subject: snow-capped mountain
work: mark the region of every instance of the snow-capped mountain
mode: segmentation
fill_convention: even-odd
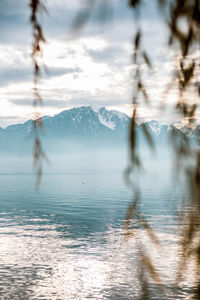
[[[92,142],[104,146],[108,144],[113,145],[127,145],[127,141],[128,139],[130,118],[126,114],[113,110],[109,110],[104,107],[99,107],[83,106],[66,110],[52,117],[48,116],[43,117],[44,134],[43,139],[46,141],[51,141],[51,144],[55,144],[58,140],[63,142],[76,141],[83,141],[87,143]],[[194,139],[198,142],[200,134],[200,126],[193,130],[185,126],[179,129],[172,125],[162,125],[157,121],[145,122],[145,126],[136,125],[136,129],[139,137],[139,141],[144,142],[146,133],[144,129],[148,131],[152,138],[158,143],[162,143],[167,140],[171,132],[177,135],[181,138],[187,137],[192,140]],[[32,121],[30,120],[22,124],[12,125],[4,129],[0,128],[0,149],[14,148],[20,145],[26,143],[30,145],[30,138],[33,137],[32,131],[33,133]]]
[[[95,141],[110,143],[115,142],[121,142],[127,140],[127,136],[130,118],[126,114],[113,110],[108,110],[104,107],[102,107],[97,110],[89,106],[83,106],[66,110],[52,117],[48,116],[44,116],[43,119],[44,134],[43,139],[47,141],[49,140],[54,141],[58,140],[67,141],[75,140],[88,142]],[[5,129],[0,130],[0,149],[7,146],[11,147],[12,144],[28,142],[33,135],[32,119],[22,124],[18,124],[9,126]]]
[[[63,111],[53,117],[43,119],[46,135],[48,136],[56,135],[57,137],[61,136],[80,137],[88,138],[95,137],[100,137],[113,136],[113,137],[128,128],[129,122],[129,117],[121,112],[115,111],[110,111],[103,107],[98,110],[98,111],[89,106],[83,106]]]

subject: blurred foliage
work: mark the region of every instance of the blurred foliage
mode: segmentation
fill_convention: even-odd
[[[29,7],[30,5],[31,13],[30,20],[32,27],[33,42],[32,47],[32,54],[31,54],[33,65],[34,87],[33,86],[34,94],[34,101],[33,103],[36,108],[35,116],[33,122],[34,144],[33,150],[34,160],[34,165],[37,175],[37,179],[36,186],[39,187],[41,179],[42,173],[42,164],[44,159],[47,160],[47,158],[43,150],[41,141],[40,132],[43,132],[43,127],[42,118],[37,110],[38,105],[42,105],[42,99],[40,91],[38,86],[39,84],[39,80],[41,72],[41,67],[45,67],[42,63],[43,52],[42,47],[45,42],[45,38],[43,32],[41,24],[40,24],[38,15],[43,12],[47,13],[46,7],[44,5],[42,1],[38,0],[30,0]]]

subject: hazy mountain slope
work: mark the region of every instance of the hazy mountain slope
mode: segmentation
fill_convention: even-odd
[[[44,134],[42,138],[45,146],[51,149],[61,147],[61,144],[69,145],[72,144],[83,143],[89,146],[89,144],[105,147],[108,143],[111,147],[112,144],[126,144],[130,117],[122,113],[115,111],[110,111],[103,107],[97,111],[88,106],[89,107],[84,106],[66,110],[52,117],[47,116],[43,117]],[[22,124],[18,124],[9,126],[0,132],[0,150],[18,150],[22,151],[26,150],[30,151],[30,147],[32,147],[31,139],[33,139],[33,134],[32,121],[30,120]]]
[[[75,145],[77,148],[83,146],[81,145],[104,148],[108,146],[113,147],[124,147],[128,145],[128,139],[130,118],[126,114],[113,110],[109,110],[104,107],[97,108],[88,106],[82,106],[63,111],[60,113],[52,117],[48,116],[43,116],[44,134],[42,138],[45,146],[49,149],[54,151],[61,150],[65,150],[71,145]],[[146,142],[147,133],[149,134],[156,144],[161,145],[166,143],[171,132],[172,132],[181,139],[184,140],[186,136],[193,142],[198,143],[200,132],[200,126],[193,130],[185,126],[180,129],[180,130],[172,125],[162,125],[157,121],[151,121],[141,125],[136,125],[137,136],[140,143]],[[9,126],[5,129],[0,128],[0,150],[7,151],[30,151],[32,148],[33,131],[31,119],[23,124],[18,124]]]

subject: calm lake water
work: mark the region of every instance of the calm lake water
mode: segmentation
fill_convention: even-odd
[[[34,186],[35,176],[28,174],[0,174],[0,293],[1,299],[113,299],[139,299],[140,286],[137,279],[137,274],[140,267],[137,261],[138,250],[142,245],[156,262],[157,269],[162,279],[167,285],[164,291],[152,285],[152,299],[190,299],[188,292],[190,288],[190,282],[176,291],[176,297],[174,298],[173,279],[175,275],[177,261],[176,256],[178,236],[176,230],[177,218],[176,214],[178,205],[176,199],[181,195],[173,189],[169,189],[165,180],[154,175],[152,182],[143,187],[143,193],[141,209],[157,233],[163,246],[162,251],[153,245],[145,232],[137,227],[135,220],[132,227],[136,226],[136,237],[130,234],[126,236],[123,228],[126,210],[132,199],[132,192],[125,184],[121,172],[113,172],[97,172],[62,174],[51,174],[43,176],[40,190],[36,191]]]

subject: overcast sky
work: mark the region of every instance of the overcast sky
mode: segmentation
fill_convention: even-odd
[[[135,16],[128,6],[128,0],[115,0],[105,1],[110,4],[107,10],[107,17],[105,24],[100,20],[98,11],[102,11],[100,5],[104,0],[97,0],[89,21],[78,35],[74,36],[70,28],[78,12],[84,8],[79,4],[87,1],[47,0],[44,2],[48,11],[48,15],[42,14],[41,21],[47,42],[44,48],[44,62],[48,69],[48,73],[44,74],[40,87],[41,92],[44,102],[44,107],[40,110],[43,115],[53,115],[61,111],[75,106],[88,105],[96,105],[105,106],[109,109],[116,109],[130,114],[134,67],[131,63],[131,58],[133,47],[133,38],[137,28]],[[30,15],[30,10],[28,6],[29,0],[0,0],[0,59],[1,63],[0,74],[0,127],[5,127],[10,124],[22,122],[33,117],[33,87],[32,64],[30,55],[32,39],[29,19]],[[151,106],[142,105],[140,111],[141,117],[148,119],[159,119],[160,112],[158,103],[163,91],[163,87],[172,70],[172,64],[169,60],[169,51],[166,46],[167,38],[167,33],[164,23],[152,1],[144,1],[140,16],[139,23],[143,30],[144,34],[143,44],[153,60],[156,69],[151,73],[145,71],[146,86],[150,88]],[[106,12],[102,12],[105,17]]]

